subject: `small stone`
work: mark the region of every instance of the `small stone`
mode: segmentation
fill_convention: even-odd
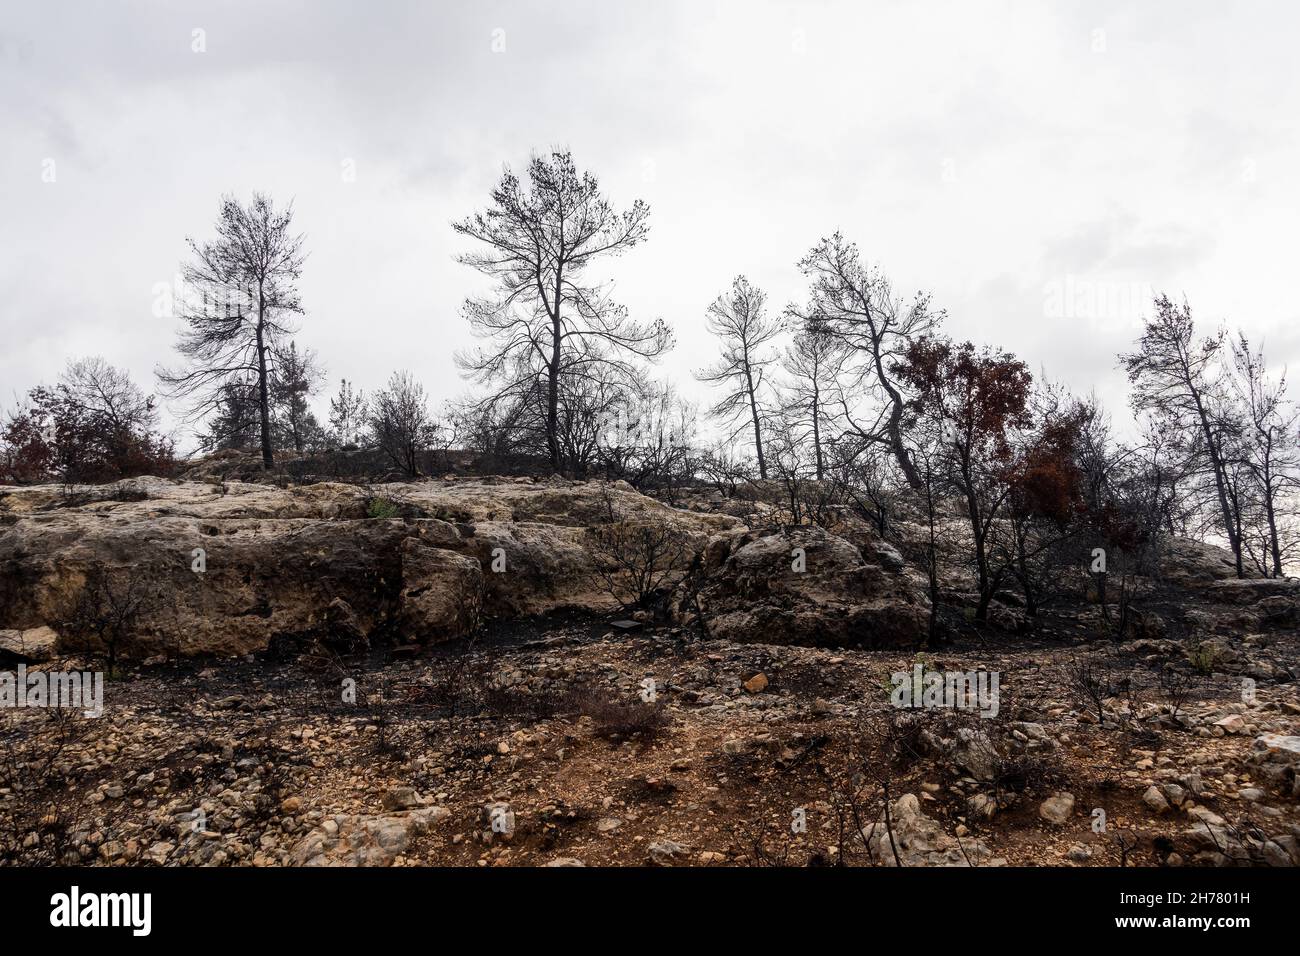
[[[760,672],[749,679],[743,685],[746,692],[753,694],[760,693],[767,688],[769,681],[765,674]]]
[[[984,793],[975,793],[967,799],[967,809],[971,815],[987,819],[993,817],[997,811],[997,805],[995,799]]]
[[[1169,809],[1169,803],[1163,793],[1156,786],[1152,786],[1147,789],[1142,798],[1145,805],[1157,814],[1165,812]]]
[[[1049,823],[1061,825],[1068,821],[1073,812],[1075,804],[1075,798],[1073,794],[1066,792],[1057,792],[1042,802],[1039,809],[1040,816]]]
[[[684,856],[689,852],[688,848],[672,840],[661,840],[650,843],[647,849],[648,855],[651,862],[662,864],[667,864],[673,860]]]
[[[382,805],[385,810],[394,811],[409,809],[419,806],[420,800],[414,788],[407,786],[399,786],[391,789],[385,794],[382,800]]]
[[[1180,806],[1186,798],[1186,792],[1183,787],[1173,783],[1166,783],[1161,785],[1161,790],[1163,795],[1171,806]]]
[[[1226,824],[1222,817],[1205,807],[1196,806],[1188,810],[1188,815],[1203,823],[1213,827],[1222,827]]]
[[[160,866],[165,864],[175,847],[173,843],[161,841],[154,844],[146,853],[146,858]]]
[[[1232,734],[1238,734],[1246,731],[1246,722],[1240,714],[1231,714],[1214,722],[1213,726],[1222,728],[1225,733]]]

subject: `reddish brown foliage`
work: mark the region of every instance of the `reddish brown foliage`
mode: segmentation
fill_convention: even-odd
[[[148,428],[115,422],[110,415],[88,408],[76,401],[67,388],[39,386],[30,390],[26,405],[10,414],[0,433],[0,482],[25,484],[56,479],[69,482],[101,482],[147,474],[168,476],[175,465],[171,442]],[[152,398],[145,409],[152,414]]]
[[[956,440],[973,451],[985,450],[991,460],[1004,461],[1010,457],[1009,431],[1028,425],[1028,406],[1033,379],[1024,363],[1010,354],[987,348],[978,350],[969,342],[956,345],[947,340],[926,336],[912,342],[893,371],[914,391],[909,406],[913,412],[938,413],[955,431]]]

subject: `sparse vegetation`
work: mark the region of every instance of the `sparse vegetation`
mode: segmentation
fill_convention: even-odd
[[[368,502],[366,509],[366,514],[368,518],[384,520],[400,517],[401,510],[399,506],[389,499],[381,497],[371,497]]]
[[[664,597],[660,607],[666,607],[670,596],[667,592],[681,581],[692,559],[688,537],[669,523],[650,515],[636,519],[617,513],[613,498],[607,492],[603,494],[604,520],[588,529],[588,537],[599,561],[597,570],[608,592],[626,609],[641,607],[655,596]]]
[[[1206,641],[1193,641],[1186,647],[1186,657],[1195,673],[1205,677],[1211,676],[1215,672],[1215,668],[1220,656],[1220,651],[1215,645]]]

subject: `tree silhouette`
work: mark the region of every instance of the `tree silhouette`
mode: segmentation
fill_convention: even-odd
[[[556,151],[547,156],[533,156],[527,168],[528,187],[508,168],[491,194],[491,206],[452,226],[456,232],[484,246],[457,259],[496,280],[495,295],[467,299],[463,310],[474,332],[488,343],[472,353],[457,355],[458,365],[474,379],[497,386],[489,404],[539,403],[538,426],[552,469],[562,471],[565,463],[560,434],[561,402],[565,379],[608,379],[609,373],[635,384],[633,358],[654,359],[671,345],[668,330],[661,321],[643,323],[630,320],[626,308],[610,300],[609,285],[586,277],[591,264],[639,245],[647,234],[649,208],[638,199],[629,210],[618,213],[601,193],[597,179],[591,172],[579,173],[569,151]]]
[[[943,315],[931,311],[929,295],[919,294],[908,303],[894,296],[889,280],[862,263],[857,247],[838,233],[819,241],[798,265],[811,282],[811,299],[805,310],[791,310],[792,314],[838,338],[857,357],[848,386],[879,395],[884,403],[874,422],[867,424],[857,421],[847,400],[840,402],[845,421],[861,440],[887,445],[911,488],[921,490],[925,482],[910,458],[903,427],[905,399],[896,384],[891,366],[918,337],[931,333]]]
[[[405,371],[392,374],[387,386],[375,393],[369,404],[369,428],[372,443],[409,477],[419,477],[419,456],[436,440],[438,429],[429,412],[424,387]]]
[[[843,343],[816,322],[796,334],[782,362],[788,378],[784,401],[786,415],[812,445],[816,478],[822,481],[826,472],[824,448],[827,439],[833,437],[826,434],[838,392],[838,379],[845,357]]]
[[[738,432],[747,425],[752,428],[759,478],[767,479],[768,471],[763,445],[764,411],[759,403],[766,369],[777,360],[769,346],[782,330],[781,322],[768,317],[764,312],[765,294],[742,275],[734,280],[731,292],[716,299],[707,310],[708,329],[721,341],[722,355],[718,361],[697,373],[699,380],[726,388],[726,393],[710,410],[712,415],[735,426],[730,437],[734,440]]]
[[[962,497],[970,524],[979,598],[975,620],[986,621],[989,604],[1011,566],[1011,548],[995,549],[998,521],[1012,494],[1016,430],[1030,428],[1029,404],[1032,378],[1023,362],[1006,353],[987,349],[977,350],[970,342],[956,345],[944,339],[924,337],[910,344],[904,356],[893,369],[915,395],[909,405],[912,415],[935,418],[949,485]]]
[[[1131,402],[1135,412],[1152,414],[1185,439],[1187,457],[1200,463],[1200,468],[1213,482],[1221,527],[1233,552],[1238,576],[1244,573],[1239,515],[1230,497],[1230,456],[1226,451],[1236,426],[1227,416],[1218,364],[1224,339],[1222,333],[1195,343],[1195,329],[1189,304],[1176,305],[1164,294],[1155,300],[1155,314],[1146,321],[1136,352],[1120,355],[1132,387]]]
[[[190,422],[207,417],[231,396],[231,388],[251,382],[255,394],[263,467],[272,468],[274,447],[271,412],[273,359],[294,331],[290,317],[303,313],[296,285],[305,258],[302,235],[292,233],[292,205],[277,213],[269,196],[257,192],[247,207],[231,196],[223,197],[216,226],[217,239],[202,243],[188,239],[193,259],[181,269],[188,293],[178,306],[183,324],[177,347],[187,366],[177,372],[161,368],[157,372],[170,397],[190,400]]]

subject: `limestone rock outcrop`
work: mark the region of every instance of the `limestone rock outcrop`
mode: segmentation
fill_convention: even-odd
[[[672,526],[700,548],[711,535],[739,524],[734,518],[678,511],[637,493],[624,483],[484,479],[431,481],[366,487],[329,482],[287,488],[239,482],[186,482],[141,478],[100,486],[0,488],[0,630],[22,632],[49,626],[63,634],[89,587],[136,588],[145,598],[131,626],[129,654],[236,655],[264,649],[281,639],[317,640],[348,649],[381,636],[399,643],[437,641],[469,633],[485,618],[541,614],[567,608],[606,611],[616,606],[599,574],[586,531],[607,518],[612,501],[619,514]]]
[[[902,567],[889,552],[874,553],[869,561],[855,545],[816,526],[800,526],[765,535],[743,530],[725,533],[711,540],[705,553],[709,582],[700,596],[711,636],[728,640],[832,646],[894,647],[916,646],[925,639],[929,610],[924,578]]]

